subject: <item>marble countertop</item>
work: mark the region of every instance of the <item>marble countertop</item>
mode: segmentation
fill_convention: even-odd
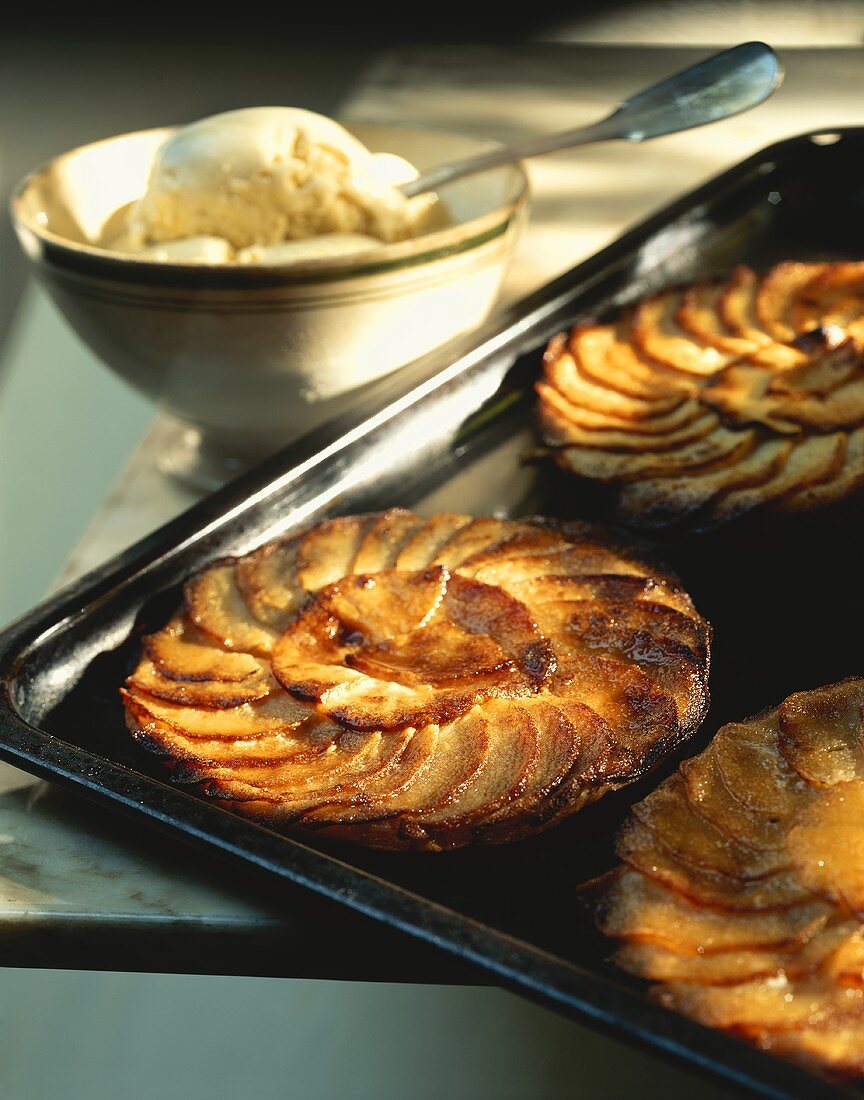
[[[268,965],[256,950],[272,936],[281,936],[306,919],[331,921],[339,929],[341,915],[297,892],[287,904],[250,876],[82,802],[5,765],[0,765],[0,958],[22,964],[54,951],[55,964],[112,965],[105,944],[135,944],[137,955],[122,964],[171,969],[170,945],[182,945],[190,929],[199,932],[195,955],[176,953],[185,969],[261,973]],[[768,143],[805,130],[858,123],[861,119],[856,91],[864,74],[864,53],[858,50],[796,51],[787,56],[787,82],[773,100],[746,116],[640,147],[611,146],[538,160],[530,166],[533,198],[531,219],[503,292],[502,302],[520,296],[586,257],[665,202]],[[642,85],[696,59],[705,51],[610,48],[539,44],[510,49],[502,47],[433,49],[380,58],[344,105],[343,115],[355,119],[407,119],[507,140],[529,132],[575,126],[594,117]],[[155,461],[176,428],[162,415],[155,420],[72,555],[58,582],[63,583],[95,566],[196,501],[196,493],[160,475]],[[443,980],[465,976],[402,944],[406,954],[383,950],[376,929],[363,927],[375,967],[388,954],[392,976],[433,974]],[[41,293],[30,285],[30,320],[13,353],[24,358],[31,354],[27,331],[64,324]],[[324,963],[286,951],[278,972],[321,974]],[[339,974],[340,959],[329,963]]]

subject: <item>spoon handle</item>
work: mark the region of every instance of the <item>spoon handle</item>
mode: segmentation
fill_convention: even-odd
[[[783,71],[779,59],[769,46],[760,42],[748,42],[718,53],[638,93],[623,103],[610,115],[588,126],[536,137],[437,168],[401,186],[401,191],[408,197],[441,187],[454,180],[519,159],[541,155],[564,149],[615,140],[638,142],[708,124],[750,109],[769,97],[782,81]]]

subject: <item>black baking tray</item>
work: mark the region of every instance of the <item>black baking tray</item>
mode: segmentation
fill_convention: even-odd
[[[400,505],[428,513],[443,507],[476,513],[582,515],[592,502],[560,474],[525,457],[534,444],[531,389],[547,337],[575,319],[596,316],[660,287],[718,272],[743,259],[759,267],[783,259],[864,257],[864,127],[799,136],[771,146],[663,210],[474,335],[372,387],[352,419],[326,425],[31,611],[0,634],[0,757],[230,856],[282,880],[299,883],[482,968],[488,977],[547,1006],[704,1071],[744,1092],[779,1098],[847,1096],[842,1087],[652,1004],[642,985],[616,970],[579,897],[577,885],[613,865],[612,834],[631,803],[656,783],[659,772],[529,842],[439,855],[382,853],[316,839],[279,836],[167,783],[156,762],[138,751],[126,733],[117,688],[136,660],[140,635],[162,624],[178,603],[181,580],[217,556],[235,553],[328,515]],[[855,626],[864,620],[864,598],[856,572],[864,546],[857,530],[838,534],[692,538],[662,548],[715,630],[712,708],[705,726],[683,751],[698,751],[721,722],[753,713],[792,692],[861,671]]]

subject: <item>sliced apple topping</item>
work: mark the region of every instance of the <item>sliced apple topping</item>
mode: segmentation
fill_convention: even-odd
[[[707,703],[709,630],[674,577],[642,559],[632,545],[594,525],[444,514],[426,520],[399,509],[380,514],[335,519],[257,549],[244,558],[223,560],[186,584],[186,609],[144,642],[143,656],[123,689],[128,723],[138,742],[165,758],[176,776],[242,813],[271,823],[296,824],[379,847],[439,850],[475,842],[498,843],[529,835],[642,774],[699,724]]]
[[[864,679],[858,678],[788,697],[778,708],[749,721],[725,726],[707,748],[633,808],[618,837],[618,853],[624,861],[603,886],[596,911],[599,928],[619,942],[615,959],[625,970],[654,982],[652,994],[668,1007],[748,1039],[765,1049],[845,1075],[864,1076],[864,718]]]
[[[853,496],[864,482],[859,440],[849,461],[845,459],[853,436],[864,424],[864,264],[783,263],[761,276],[748,267],[737,267],[724,282],[700,283],[645,298],[615,324],[578,327],[551,340],[544,355],[543,378],[537,382],[539,431],[558,465],[579,477],[609,485],[615,492],[616,514],[630,525],[651,528],[677,526],[706,531],[753,515],[802,515]]]

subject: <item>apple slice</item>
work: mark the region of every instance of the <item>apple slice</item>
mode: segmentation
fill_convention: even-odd
[[[494,517],[481,517],[458,529],[438,550],[433,560],[434,565],[444,565],[453,572],[464,562],[481,553],[486,552],[517,532],[530,530],[527,526]]]
[[[705,412],[694,398],[684,398],[670,413],[642,418],[617,416],[598,412],[582,404],[574,403],[572,388],[570,395],[565,394],[561,388],[541,381],[535,384],[535,389],[542,401],[573,425],[574,429],[586,432],[633,433],[642,436],[668,435],[674,432],[681,432]]]
[[[397,768],[364,782],[362,791],[353,793],[339,792],[338,797],[323,803],[317,798],[311,800],[302,815],[302,824],[318,828],[328,828],[387,816],[386,805],[399,798],[430,766],[437,749],[440,729],[437,725],[427,725],[417,730],[409,740],[399,759]]]
[[[845,437],[839,433],[826,436],[813,436],[795,442],[781,470],[760,486],[743,489],[733,489],[713,504],[710,517],[703,523],[704,528],[713,527],[731,520],[809,486],[831,479],[841,467],[845,451]]]
[[[299,538],[296,554],[296,577],[303,589],[314,592],[352,573],[356,555],[367,533],[380,518],[379,514],[339,517],[318,523]]]
[[[813,279],[828,268],[827,264],[813,263],[789,262],[776,265],[762,280],[756,293],[755,311],[760,323],[773,339],[782,343],[791,343],[800,331],[793,322],[793,312],[796,301]]]
[[[759,342],[736,333],[725,322],[720,312],[720,304],[726,289],[726,283],[696,283],[683,290],[675,319],[679,326],[698,341],[737,356],[746,356],[758,348]]]
[[[720,729],[712,742],[712,750],[720,777],[732,797],[748,810],[780,819],[788,818],[799,809],[810,793],[809,788],[789,765],[779,750],[779,710],[776,708],[744,723],[729,723]]]
[[[768,393],[799,396],[803,394],[824,398],[861,375],[862,355],[860,347],[852,340],[842,340],[837,344],[815,354],[801,365],[773,375]]]
[[[214,644],[211,638],[197,630],[184,616],[176,616],[157,634],[146,636],[142,639],[144,651],[163,676],[180,681],[223,681],[236,683],[255,678],[261,674],[263,667],[260,661],[250,654],[227,652]]]
[[[552,343],[544,356],[544,379],[574,408],[587,410],[600,417],[605,417],[615,421],[634,421],[640,423],[657,421],[674,424],[674,414],[686,400],[686,394],[682,393],[649,400],[622,393],[607,385],[603,385],[581,373],[576,359],[567,349]]]
[[[754,438],[749,453],[737,456],[735,461],[722,460],[688,476],[678,478],[660,477],[631,482],[622,486],[619,498],[619,507],[623,515],[637,517],[640,527],[661,527],[684,520],[705,509],[710,510],[711,503],[719,495],[728,491],[756,487],[775,477],[787,460],[792,444],[785,440],[770,440],[759,442]]]
[[[642,358],[631,344],[629,324],[625,321],[619,325],[577,326],[570,335],[568,345],[584,377],[598,385],[612,389],[624,396],[649,402],[677,401],[695,391],[695,382],[679,373],[665,370],[657,364]]]
[[[705,819],[694,814],[687,801],[685,783],[678,772],[663,783],[645,799],[633,807],[634,829],[639,825],[651,829],[662,841],[663,845],[685,864],[738,880],[760,879],[784,870],[790,865],[784,850],[770,850],[754,851],[720,832]]]
[[[817,787],[826,787],[864,776],[864,746],[861,739],[864,702],[864,679],[856,678],[822,688],[793,694],[784,701],[779,710],[779,748],[788,763],[810,784]]]
[[[241,802],[251,801],[269,803],[274,820],[294,820],[312,801],[321,802],[336,796],[343,789],[354,791],[364,778],[373,778],[383,770],[393,767],[411,734],[408,730],[385,733],[360,734],[354,731],[343,731],[335,750],[318,759],[278,762],[271,766],[230,765],[210,768],[202,784],[205,793],[218,798]]]
[[[183,681],[163,675],[155,663],[145,658],[141,660],[132,674],[126,681],[128,687],[165,701],[193,707],[218,708],[228,708],[265,699],[277,686],[262,668],[261,673],[240,681],[202,680]]]
[[[662,1004],[712,1027],[749,1033],[768,1031],[787,1031],[819,1024],[832,1017],[842,1018],[860,1014],[864,1005],[864,992],[852,990],[843,990],[817,975],[806,976],[798,980],[779,975],[770,979],[758,979],[735,985],[716,986],[682,982],[665,983],[656,994]]]
[[[858,428],[846,437],[846,445],[842,463],[833,477],[828,480],[790,491],[784,495],[779,503],[785,513],[795,514],[826,506],[837,501],[852,501],[864,485],[864,428]]]
[[[368,530],[360,544],[353,565],[353,572],[360,574],[375,573],[395,568],[395,563],[401,551],[424,522],[412,513],[403,509],[395,508],[381,513]]]
[[[847,262],[830,265],[807,284],[796,297],[792,313],[792,325],[799,332],[806,332],[821,326],[836,325],[845,329],[850,326],[859,328],[864,314],[864,262]]]
[[[729,838],[757,851],[768,850],[780,850],[784,848],[789,818],[770,815],[749,810],[732,796],[723,782],[711,745],[695,758],[683,762],[680,770],[685,784],[687,799],[693,810]]]
[[[234,580],[254,618],[272,630],[279,632],[285,628],[298,608],[302,606],[308,595],[299,582],[296,575],[297,537],[270,542],[252,553],[236,560],[234,571]]]
[[[538,747],[539,755],[522,793],[505,804],[489,808],[478,823],[484,841],[499,843],[525,835],[529,830],[550,824],[561,811],[571,805],[573,784],[582,786],[602,751],[602,746],[614,736],[606,723],[590,708],[579,702],[551,703],[542,697],[524,701],[521,706],[530,716],[539,733]]]
[[[186,613],[193,624],[225,648],[265,656],[269,654],[278,635],[276,631],[254,619],[236,583],[233,559],[213,563],[203,572],[189,580],[184,587]]]
[[[860,920],[864,919],[864,817],[864,780],[856,779],[830,788],[801,811],[789,829],[787,846],[796,871],[804,884],[837,904]]]
[[[674,852],[666,848],[658,834],[640,824],[638,828],[629,820],[619,832],[616,844],[617,853],[628,865],[699,905],[737,911],[786,909],[806,901],[811,895],[788,870],[759,879],[745,880],[717,874],[682,862]]]
[[[718,310],[723,321],[735,334],[753,342],[758,348],[748,356],[754,361],[780,370],[805,361],[805,355],[799,350],[786,344],[777,342],[764,330],[756,313],[756,298],[760,285],[759,277],[751,268],[741,265],[732,270],[718,303]]]
[[[864,1075],[864,1021],[832,1018],[816,1027],[807,1027],[789,1031],[759,1032],[756,1038],[759,1048],[808,1065],[815,1065],[818,1069],[827,1070],[840,1077],[859,1077]]]
[[[603,933],[613,938],[657,944],[682,956],[708,956],[723,952],[763,949],[790,949],[808,941],[826,924],[831,914],[830,907],[819,901],[810,901],[783,910],[723,911],[696,905],[631,869],[623,869],[617,876],[598,906],[597,923]]]
[[[134,710],[138,724],[143,725],[145,718],[153,718],[165,727],[185,737],[198,737],[210,740],[224,739],[228,741],[251,740],[268,734],[290,734],[309,718],[309,711],[283,694],[275,694],[262,700],[223,709],[186,706],[126,691],[123,699]]]
[[[648,477],[677,477],[722,461],[733,463],[752,449],[754,438],[753,431],[734,431],[716,426],[707,436],[668,451],[629,453],[599,450],[595,448],[568,446],[557,451],[555,457],[559,464],[577,475],[599,481],[630,480]]]
[[[824,927],[810,939],[788,951],[780,949],[743,950],[736,949],[714,954],[684,955],[654,943],[637,941],[626,942],[616,950],[615,961],[621,968],[636,976],[655,981],[696,983],[710,985],[731,985],[781,975],[796,979],[812,973],[832,957],[857,926],[851,921],[841,921]]]
[[[396,570],[405,571],[424,569],[432,563],[441,547],[452,538],[457,531],[472,522],[472,516],[455,513],[438,513],[422,525],[409,539],[398,555],[395,564]]]
[[[552,388],[537,384],[542,399],[537,413],[545,440],[549,446],[577,446],[623,452],[666,451],[706,437],[720,424],[719,418],[709,410],[701,407],[696,401],[689,402],[687,408],[688,416],[680,426],[657,434],[645,430],[635,422],[624,429],[582,428],[570,418],[566,402]]]
[[[681,328],[675,317],[681,304],[680,291],[666,291],[641,300],[635,308],[631,324],[631,339],[636,349],[649,359],[657,361],[670,369],[701,377],[713,375],[731,361],[732,355],[697,339]]]
[[[541,759],[540,731],[526,708],[519,706],[494,704],[484,709],[490,741],[490,752],[485,766],[470,784],[444,807],[428,811],[416,810],[412,812],[410,824],[403,824],[403,829],[416,830],[431,838],[442,848],[460,846],[480,822],[520,796],[532,779]]]

